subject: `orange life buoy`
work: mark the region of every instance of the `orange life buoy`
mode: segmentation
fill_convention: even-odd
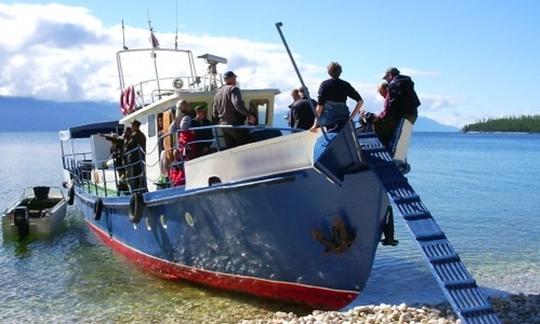
[[[135,105],[135,92],[134,87],[131,85],[125,89],[121,92],[120,103],[120,105],[121,111],[124,116],[134,111]]]

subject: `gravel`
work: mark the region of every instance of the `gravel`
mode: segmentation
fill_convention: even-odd
[[[263,319],[249,320],[244,320],[239,323],[246,324],[273,323],[304,324],[337,323],[419,323],[434,324],[461,323],[448,304],[443,304],[432,306],[409,306],[405,304],[395,305],[380,304],[376,305],[359,306],[345,312],[331,311],[326,312],[317,310],[308,315],[299,317],[293,313],[277,312]],[[489,298],[499,319],[504,323],[540,323],[540,295],[531,295],[518,294],[501,297],[493,297]]]

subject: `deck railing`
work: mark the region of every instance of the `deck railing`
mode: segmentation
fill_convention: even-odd
[[[148,166],[145,160],[146,153],[140,146],[122,153],[121,159],[113,157],[107,160],[95,161],[88,159],[90,152],[71,153],[63,155],[64,169],[68,171],[76,184],[90,193],[107,197],[112,195],[114,196],[129,195],[134,193],[147,191],[147,182],[152,182],[160,189],[184,185],[184,180],[172,182],[170,178],[172,172],[184,172],[184,163],[202,156],[227,149],[223,136],[223,129],[243,129],[247,136],[252,135],[251,139],[248,143],[266,139],[271,137],[280,136],[284,133],[292,133],[302,131],[298,129],[282,128],[273,128],[262,126],[243,126],[215,125],[190,128],[183,131],[165,133],[159,137],[159,141],[172,136],[172,146],[159,151],[158,162]],[[146,169],[158,163],[160,164],[160,179],[151,179],[147,177]],[[190,133],[195,139],[184,142],[182,138],[182,133]],[[200,138],[205,135],[208,137],[208,129],[212,134],[212,138]],[[208,152],[202,152],[202,147],[208,147]],[[162,169],[168,171],[165,176],[161,171]],[[153,148],[147,152],[153,152],[157,148]],[[168,155],[169,159],[163,157]]]

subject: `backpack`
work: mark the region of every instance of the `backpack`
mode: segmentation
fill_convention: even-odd
[[[395,108],[399,109],[400,112],[407,114],[417,114],[417,109],[421,104],[421,103],[414,89],[414,83],[409,76],[398,75],[391,83],[394,86],[389,86],[389,91],[393,92],[390,98],[395,98],[392,103],[392,106],[396,106]]]

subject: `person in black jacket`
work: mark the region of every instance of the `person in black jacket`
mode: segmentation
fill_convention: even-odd
[[[298,90],[299,96],[300,94],[300,99],[295,102],[294,105],[295,106],[293,112],[294,128],[298,128],[306,130],[309,130],[313,124],[315,119],[314,110],[317,106],[317,102],[310,98],[308,99],[306,95],[306,89],[301,86]]]
[[[129,169],[130,186],[131,190],[146,189],[145,163],[146,147],[146,137],[140,130],[141,123],[137,120],[133,120],[131,125],[132,133],[125,145],[125,149],[127,153],[127,161],[130,166]]]
[[[383,78],[388,83],[384,106],[384,111],[378,117],[374,124],[375,130],[382,144],[387,146],[391,140],[399,124],[401,119],[405,118],[414,124],[417,118],[418,113],[417,109],[420,104],[418,97],[414,89],[414,83],[410,77],[405,75],[401,75],[399,70],[393,66],[387,69]]]
[[[349,82],[339,79],[342,72],[342,66],[336,62],[331,62],[326,70],[331,78],[322,82],[319,88],[316,113],[320,120],[316,119],[311,129],[312,132],[316,132],[318,126],[325,126],[329,132],[337,132],[342,129],[348,120],[352,120],[361,109],[363,105],[363,100],[359,93],[353,88]],[[356,101],[356,105],[351,114],[346,104],[347,97]]]
[[[392,67],[387,69],[383,78],[388,82],[387,107],[386,106],[387,114],[396,118],[405,118],[414,124],[417,118],[418,113],[417,108],[421,104],[417,95],[414,89],[414,83],[410,77],[405,75],[401,75],[399,69]]]
[[[191,125],[193,127],[203,127],[212,125],[211,121],[207,117],[207,109],[204,105],[199,105],[195,107],[196,117],[192,120]],[[212,129],[208,128],[208,129],[195,130],[195,137],[197,141],[202,140],[211,140],[214,138],[212,133]],[[197,144],[197,148],[198,156],[202,156],[210,153],[211,142],[203,142]]]

